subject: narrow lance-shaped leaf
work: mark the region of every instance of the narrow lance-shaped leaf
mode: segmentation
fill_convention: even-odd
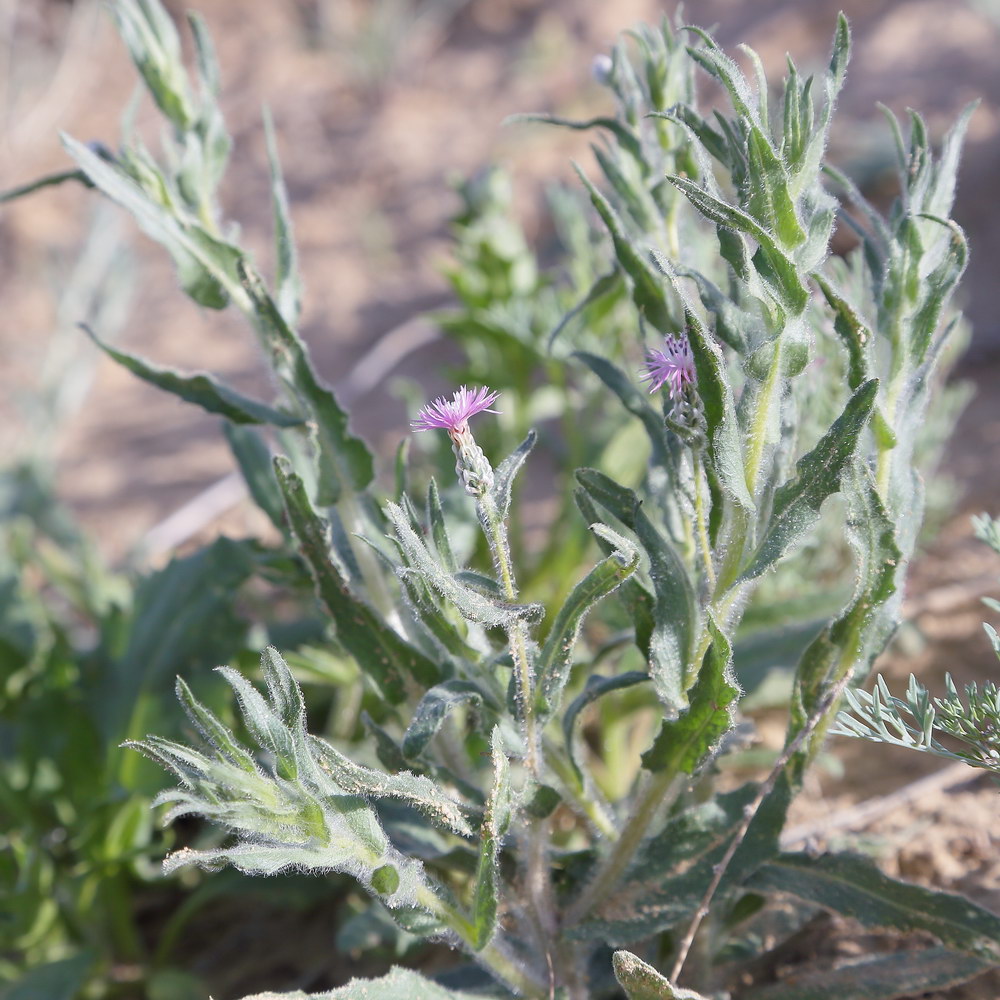
[[[290,214],[288,196],[278,152],[272,117],[265,108],[264,122],[271,179],[272,208],[274,223],[274,237],[276,252],[275,296],[278,309],[289,327],[294,327],[298,322],[301,305],[302,290],[294,234]]]
[[[340,407],[333,393],[316,375],[304,343],[284,318],[257,274],[241,261],[240,275],[243,286],[253,304],[259,328],[270,348],[275,364],[308,408],[311,420],[311,432],[315,437],[318,453],[317,503],[322,506],[334,505],[344,493],[363,491],[374,477],[372,456],[363,442],[349,433],[347,413]]]
[[[489,943],[496,928],[498,901],[498,858],[503,838],[510,824],[512,812],[512,797],[509,762],[504,752],[499,727],[494,727],[491,740],[491,753],[494,772],[494,782],[487,800],[480,836],[480,846],[472,908],[473,946],[479,951]]]
[[[693,774],[709,755],[732,725],[733,708],[740,691],[731,670],[732,652],[730,644],[713,619],[708,619],[711,643],[689,696],[689,708],[676,720],[664,720],[654,743],[642,756],[642,765],[649,770]]]
[[[579,779],[583,780],[583,773],[577,760],[574,733],[575,724],[581,712],[588,706],[605,694],[651,680],[649,674],[643,671],[628,671],[624,673],[606,677],[595,675],[588,677],[584,690],[569,704],[562,721],[564,737],[570,762]]]
[[[588,120],[576,121],[541,113],[521,113],[507,117],[503,124],[532,123],[551,124],[580,131],[584,131],[596,128],[604,128],[611,132],[622,147],[627,150],[641,167],[646,165],[639,138],[627,125],[615,118],[607,117],[596,117]]]
[[[398,704],[405,698],[407,678],[414,678],[424,685],[433,684],[439,677],[438,667],[388,627],[365,602],[353,594],[331,555],[329,525],[313,510],[301,478],[292,471],[289,462],[279,457],[274,466],[291,528],[313,577],[319,597],[333,617],[339,640],[390,702]]]
[[[639,552],[631,543],[602,524],[592,524],[591,530],[614,547],[614,552],[590,571],[585,578],[576,585],[557,614],[536,662],[535,669],[538,714],[542,720],[558,710],[572,664],[572,655],[584,618],[598,601],[612,592],[634,573],[639,563]]]
[[[352,979],[344,986],[319,994],[307,994],[301,991],[276,993],[272,992],[259,993],[243,998],[243,1000],[483,1000],[483,994],[449,989],[437,984],[416,971],[394,966],[387,975],[376,979]]]
[[[635,955],[625,950],[615,951],[612,959],[615,976],[629,1000],[707,1000],[700,994],[672,985],[669,980]]]
[[[82,328],[100,349],[119,364],[143,380],[209,412],[220,415],[237,424],[269,424],[282,427],[296,426],[303,422],[300,417],[274,408],[245,396],[217,381],[207,373],[184,374],[169,368],[155,365],[135,355],[112,347],[103,341],[86,325],[80,324]]]
[[[691,204],[709,220],[720,226],[748,235],[759,244],[754,259],[754,265],[761,277],[771,286],[779,303],[793,313],[801,313],[808,303],[809,293],[794,264],[767,231],[747,213],[716,198],[687,178],[668,174],[667,179],[686,195]]]
[[[494,471],[494,485],[492,489],[492,497],[501,518],[506,518],[508,513],[511,500],[514,480],[533,448],[537,440],[537,434],[534,430],[530,430],[525,439],[508,457],[501,461]]]
[[[622,270],[615,265],[610,272],[599,277],[584,297],[574,306],[565,313],[562,318],[549,334],[546,343],[547,350],[551,352],[556,340],[568,324],[590,306],[605,299],[615,296],[623,286]]]
[[[878,387],[878,380],[870,379],[858,388],[847,403],[843,412],[813,449],[797,462],[795,478],[782,485],[775,494],[771,516],[762,540],[743,575],[744,580],[754,579],[774,564],[791,548],[800,542],[818,519],[823,502],[840,488],[841,475],[859,448],[859,439],[871,416]]]
[[[324,741],[312,736],[310,745],[321,767],[328,770],[335,782],[348,793],[377,799],[384,798],[401,801],[416,808],[438,826],[465,837],[471,837],[473,832],[460,804],[445,793],[438,784],[423,776],[404,770],[400,773],[388,774],[355,763]]]
[[[746,1000],[842,1000],[847,996],[855,1000],[897,1000],[901,997],[926,996],[961,984],[993,967],[993,963],[986,962],[943,947],[930,947],[917,950],[907,949],[899,952],[853,959],[841,968],[799,972],[782,982],[769,984],[746,994]]]
[[[284,532],[286,528],[284,521],[284,506],[274,473],[272,453],[256,429],[227,422],[223,429],[228,443],[251,496],[254,501],[280,531]]]
[[[181,220],[152,198],[120,164],[101,155],[86,145],[65,134],[60,137],[65,148],[92,184],[108,197],[131,213],[136,222],[145,233],[164,247],[174,259],[183,289],[198,303],[209,308],[224,308],[231,294],[240,294],[237,270],[242,254],[237,248],[211,235],[194,218]]]
[[[645,320],[663,334],[676,332],[677,324],[673,317],[662,286],[655,273],[648,265],[645,254],[636,247],[624,229],[619,218],[606,198],[589,180],[580,168],[576,167],[577,173],[588,192],[592,203],[601,217],[611,236],[617,259],[632,281],[634,303]]]
[[[420,755],[440,729],[449,715],[457,708],[464,705],[479,707],[485,704],[488,698],[482,688],[473,681],[456,678],[446,681],[431,688],[423,695],[415,710],[411,721],[403,737],[401,748],[405,757],[411,759]]]
[[[542,606],[535,604],[523,605],[506,603],[488,596],[461,583],[457,577],[447,572],[433,557],[422,540],[413,529],[406,515],[400,506],[389,501],[385,508],[404,552],[415,571],[419,572],[426,582],[456,607],[463,616],[486,627],[507,626],[519,618],[536,619],[543,611]]]
[[[654,625],[649,642],[650,672],[660,698],[672,712],[686,706],[685,677],[697,616],[693,587],[687,570],[673,546],[662,535],[647,517],[635,492],[620,485],[596,470],[582,469],[577,472],[577,479],[594,500],[616,517],[637,536],[648,556],[656,600],[653,614]]]
[[[762,866],[747,882],[749,888],[789,893],[855,919],[868,928],[890,928],[907,932],[928,931],[950,948],[992,963],[1000,963],[1000,918],[963,897],[895,880],[881,872],[870,858],[844,853],[816,857],[802,853],[783,854]]]

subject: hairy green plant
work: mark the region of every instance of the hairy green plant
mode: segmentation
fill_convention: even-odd
[[[197,18],[198,86],[181,63],[175,29],[155,0],[119,0],[113,8],[137,66],[172,130],[160,161],[132,134],[118,153],[102,155],[69,138],[65,146],[90,184],[121,205],[173,256],[184,291],[204,306],[241,310],[275,373],[276,399],[247,400],[208,375],[170,372],[113,348],[106,352],[141,377],[224,417],[254,497],[284,534],[273,572],[290,582],[309,574],[338,655],[354,661],[370,694],[362,744],[311,736],[299,687],[280,653],[264,651],[265,696],[233,668],[221,668],[241,713],[243,735],[179,681],[178,695],[203,745],[153,735],[127,743],[167,767],[179,784],[160,796],[171,818],[194,813],[230,832],[232,843],[172,853],[167,869],[192,864],[266,874],[289,870],[350,875],[402,933],[451,943],[471,961],[435,981],[403,969],[321,995],[329,998],[506,996],[805,997],[817,974],[806,970],[787,983],[747,985],[748,964],[799,930],[818,908],[849,915],[867,927],[926,932],[938,945],[866,960],[835,972],[839,995],[889,999],[961,981],[1000,962],[1000,918],[962,899],[888,879],[863,857],[783,853],[778,840],[788,809],[853,677],[865,674],[897,626],[902,582],[916,543],[924,499],[915,461],[936,363],[957,323],[948,303],[966,263],[966,242],[950,214],[965,115],[935,155],[922,120],[913,114],[907,141],[894,118],[901,196],[885,219],[823,157],[850,51],[847,21],[838,18],[828,69],[804,80],[790,62],[777,107],[755,54],[752,82],[701,28],[639,29],[635,65],[623,45],[599,69],[619,101],[618,114],[583,123],[614,137],[596,152],[610,195],[579,175],[610,242],[611,259],[568,318],[547,331],[553,346],[604,301],[622,324],[615,336],[587,327],[585,349],[545,359],[535,312],[524,312],[537,278],[487,242],[455,275],[466,339],[519,340],[519,357],[590,373],[602,407],[616,406],[649,457],[624,484],[597,465],[573,469],[573,500],[598,555],[536,565],[541,604],[519,590],[519,548],[511,539],[515,481],[537,442],[532,430],[495,466],[468,421],[506,406],[504,394],[467,386],[422,408],[412,428],[432,436],[445,431],[457,464],[454,486],[431,480],[417,497],[402,456],[391,501],[374,487],[374,460],[315,371],[297,329],[299,290],[286,196],[271,142],[276,239],[272,286],[219,220],[214,196],[226,158],[212,49]],[[770,572],[800,551],[827,517],[837,524],[855,563],[854,584],[798,637],[786,742],[767,773],[736,788],[719,779],[720,767],[748,743],[734,645],[744,615]],[[842,263],[828,257],[839,206],[826,181],[846,193],[860,217],[861,248]],[[720,83],[731,108],[708,118],[696,105],[695,70]],[[520,372],[501,372],[525,398],[533,391]],[[563,419],[580,425],[589,411],[569,408]],[[509,317],[527,316],[519,338]]]

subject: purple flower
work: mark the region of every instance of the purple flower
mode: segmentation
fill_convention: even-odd
[[[498,398],[499,393],[486,387],[471,389],[463,386],[455,392],[450,400],[443,396],[424,406],[419,412],[416,420],[411,421],[411,430],[416,431],[439,429],[447,430],[451,435],[460,434],[468,430],[467,422],[470,417],[481,412],[500,412],[489,408]]]
[[[665,337],[665,350],[651,350],[647,352],[645,370],[640,373],[640,379],[650,382],[650,394],[667,384],[671,400],[676,400],[682,396],[686,386],[693,385],[695,380],[694,360],[690,344],[684,335]]]

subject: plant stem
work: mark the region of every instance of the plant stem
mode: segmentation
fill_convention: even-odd
[[[417,888],[417,903],[438,918],[458,936],[474,956],[500,980],[525,997],[541,999],[548,995],[548,990],[540,981],[528,975],[519,963],[509,955],[496,937],[482,949],[477,951],[473,944],[474,937],[472,922],[454,906],[441,899],[426,884]]]
[[[803,727],[786,747],[751,803],[744,809],[744,817],[736,831],[722,859],[714,866],[713,877],[680,944],[676,960],[669,976],[670,981],[676,983],[689,953],[696,934],[709,909],[710,904],[750,826],[763,803],[772,792],[777,781],[791,760],[802,748],[825,718],[831,707],[839,700],[850,678],[848,670],[827,693]]]
[[[774,354],[756,406],[750,431],[748,435],[750,448],[745,465],[745,481],[751,497],[755,497],[757,484],[763,461],[763,455],[766,439],[766,429],[775,392],[781,381],[781,358],[783,339],[780,333],[774,340]]]
[[[538,735],[533,703],[533,681],[527,649],[527,636],[524,624],[517,620],[508,629],[512,658],[514,662],[515,680],[526,748],[526,765],[531,775],[537,779],[540,773]],[[510,553],[504,525],[493,499],[487,494],[478,499],[480,517],[486,531],[497,572],[500,577],[504,597],[513,604],[517,598],[517,592],[510,561]]]
[[[709,595],[713,594],[716,586],[716,578],[713,565],[711,548],[707,528],[702,490],[702,484],[703,474],[701,456],[698,451],[693,451],[692,456],[694,480],[694,496],[696,520],[698,539],[705,567]]]

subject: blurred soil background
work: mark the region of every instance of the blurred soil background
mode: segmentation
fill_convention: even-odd
[[[222,203],[267,268],[271,222],[261,108],[266,102],[274,117],[306,283],[303,331],[323,375],[338,386],[382,337],[394,330],[393,351],[431,332],[414,315],[447,302],[448,219],[459,207],[448,181],[498,161],[511,171],[523,224],[540,247],[552,240],[541,201],[545,184],[574,184],[570,158],[589,164],[588,136],[537,126],[501,126],[509,113],[541,110],[578,118],[610,109],[610,97],[590,79],[590,61],[636,20],[655,20],[674,6],[636,0],[196,0],[217,45],[223,74],[222,105],[236,142]],[[238,317],[201,310],[177,290],[170,261],[117,210],[98,211],[97,195],[65,184],[0,209],[0,452],[6,462],[24,449],[48,450],[57,466],[60,491],[112,560],[124,558],[165,517],[231,470],[232,461],[214,422],[98,357],[74,324],[86,317],[121,346],[172,365],[216,371],[241,388],[258,387],[263,374]],[[825,63],[836,12],[842,6],[852,21],[854,53],[832,140],[832,155],[876,200],[892,198],[890,136],[875,103],[921,110],[937,137],[972,98],[983,100],[971,123],[956,211],[973,248],[964,296],[976,333],[959,375],[977,387],[948,455],[946,472],[955,480],[955,508],[914,570],[907,606],[912,620],[884,667],[898,690],[912,668],[935,691],[949,670],[960,683],[997,677],[997,663],[981,630],[980,595],[997,594],[998,560],[970,536],[969,513],[1000,512],[1000,322],[993,301],[1000,248],[1000,0],[694,0],[685,8],[692,23],[716,25],[722,45],[751,44],[779,79],[786,50],[806,72]],[[136,76],[105,12],[95,0],[0,0],[0,190],[67,168],[57,131],[114,146]],[[1000,912],[1000,797],[993,782],[981,779],[962,788],[924,794],[865,826],[892,870],[909,878],[960,889]],[[792,818],[822,842],[848,834],[824,829],[824,817],[941,768],[940,760],[842,740],[833,748],[845,773],[817,773],[811,793]],[[392,381],[403,374],[433,391],[442,388],[450,346],[431,340],[353,402],[354,428],[388,455],[405,430],[405,413]],[[49,429],[38,407],[39,393],[56,393],[69,418]],[[1000,987],[981,980],[960,995],[995,999]],[[140,105],[139,130],[154,116]]]

